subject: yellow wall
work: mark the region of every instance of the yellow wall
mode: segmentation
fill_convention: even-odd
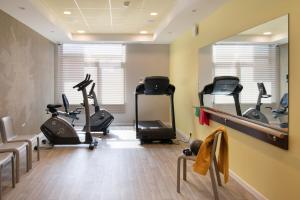
[[[290,113],[289,150],[287,151],[268,144],[233,130],[229,129],[230,149],[230,168],[243,179],[268,198],[273,200],[293,200],[300,199],[300,128],[297,127],[300,117],[300,90],[296,88],[300,83],[300,79],[296,78],[300,76],[300,0],[231,0],[208,17],[199,23],[200,34],[195,38],[189,30],[182,35],[173,42],[170,48],[170,76],[171,80],[176,86],[175,100],[176,120],[178,129],[186,133],[193,132],[199,138],[205,137],[210,130],[219,125],[212,123],[210,127],[203,127],[198,124],[197,120],[194,116],[192,106],[199,105],[197,94],[198,89],[197,85],[198,81],[198,50],[202,47],[272,19],[290,13],[289,29],[290,49],[289,55],[290,57],[290,73],[289,78],[290,94]]]

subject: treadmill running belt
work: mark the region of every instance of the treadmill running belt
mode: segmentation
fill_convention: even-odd
[[[138,128],[141,129],[157,129],[161,128],[166,127],[160,120],[155,120],[157,121],[139,121],[138,124]]]

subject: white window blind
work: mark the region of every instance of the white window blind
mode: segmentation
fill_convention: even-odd
[[[274,45],[253,45],[219,44],[213,46],[214,76],[236,76],[240,78],[240,83],[243,85],[243,89],[240,95],[240,102],[246,104],[251,104],[256,103],[258,96],[257,82],[262,82],[264,83],[267,93],[273,96],[270,98],[261,99],[263,103],[272,103],[277,101],[279,90],[279,48]],[[214,103],[221,104],[233,103],[233,98],[230,96],[215,96]]]
[[[126,49],[125,45],[119,44],[64,44],[58,46],[58,66],[56,72],[56,101],[61,103],[61,94],[64,93],[68,98],[70,104],[78,104],[82,103],[82,93],[74,89],[73,86],[82,81],[87,73],[91,74],[91,78],[96,84],[94,90],[96,93],[99,103],[105,105],[121,105],[125,104],[125,76],[124,65],[126,57]],[[88,93],[92,84],[87,89]]]

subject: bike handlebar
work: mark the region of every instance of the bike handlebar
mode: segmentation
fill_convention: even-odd
[[[86,74],[86,76],[84,80],[77,84],[78,85],[73,86],[73,88],[77,88],[78,86],[78,88],[82,86],[82,85],[88,81],[90,81],[90,74]]]
[[[77,90],[80,91],[87,87],[87,86],[93,82],[93,80],[89,80],[85,82],[80,85]]]
[[[88,96],[92,96],[94,90],[95,84],[94,82],[89,92]]]

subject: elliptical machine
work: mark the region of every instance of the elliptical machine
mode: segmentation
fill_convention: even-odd
[[[89,74],[87,74],[85,79],[81,82],[72,88],[77,88],[77,90],[82,92],[84,102],[86,119],[86,125],[85,140],[81,143],[79,135],[75,130],[73,126],[66,120],[60,117],[59,116],[57,108],[62,107],[62,104],[47,104],[47,111],[51,112],[52,114],[51,118],[46,121],[40,128],[43,133],[52,145],[78,144],[89,144],[89,149],[92,150],[98,145],[98,141],[92,137],[90,129],[89,107],[87,94],[86,89],[87,86],[92,83],[92,81]]]
[[[94,82],[87,96],[89,99],[93,99],[93,105],[95,109],[95,113],[94,114],[90,116],[90,130],[93,132],[103,132],[103,135],[105,135],[109,132],[108,128],[113,121],[114,120],[114,116],[106,110],[104,109],[100,109],[100,107],[97,100],[96,94],[94,90],[95,86],[95,84]],[[87,125],[86,124],[83,130],[86,130]]]
[[[261,104],[262,106],[261,99],[264,98],[269,98],[272,96],[268,94],[267,93],[263,82],[259,83],[257,83],[258,88],[259,92],[259,93],[257,101],[255,108],[253,108],[253,107],[246,110],[242,115],[242,116],[247,118],[250,119],[262,122],[263,123],[269,124],[269,122],[267,118],[260,110]]]

